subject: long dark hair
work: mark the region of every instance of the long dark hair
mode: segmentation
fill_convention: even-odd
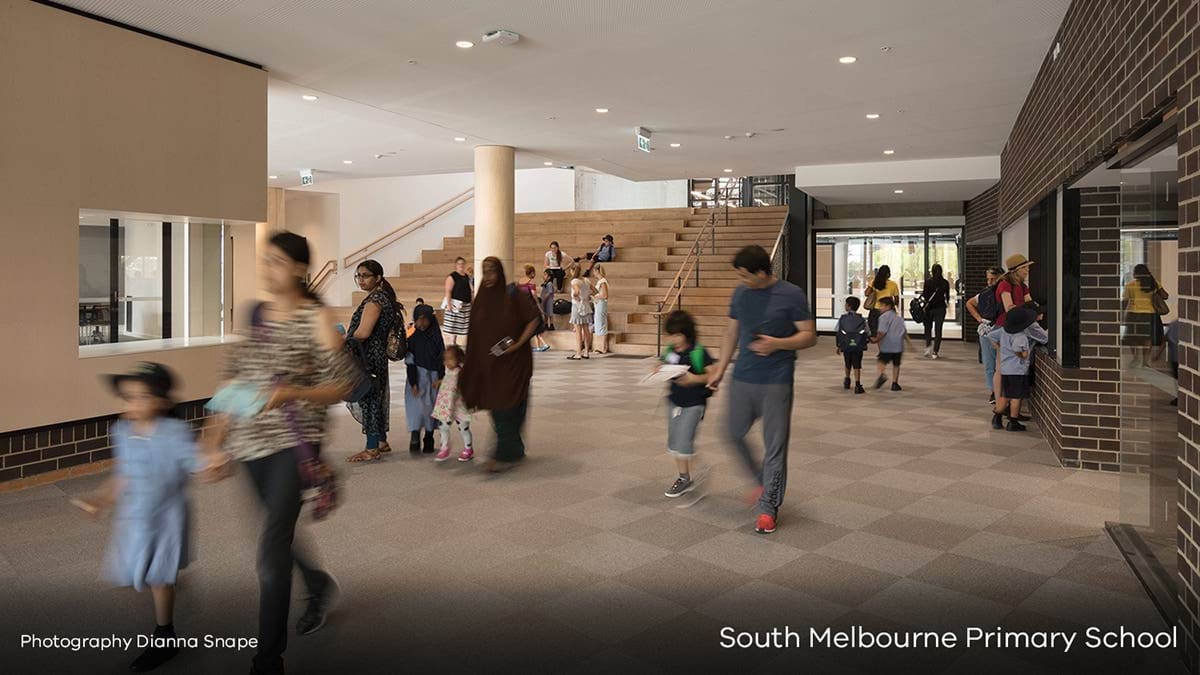
[[[885,264],[879,267],[873,280],[872,285],[876,290],[884,290],[886,286],[891,274],[889,266]]]
[[[1133,273],[1134,279],[1138,281],[1143,291],[1149,293],[1154,292],[1157,288],[1157,283],[1147,265],[1140,263],[1134,266]]]
[[[397,297],[393,287],[389,283],[386,278],[381,264],[372,258],[359,263],[358,268],[364,268],[372,274],[380,277],[381,281],[381,286],[385,294],[391,301],[394,307],[398,305]]]
[[[307,271],[311,261],[311,252],[306,237],[287,231],[280,231],[269,238],[269,244],[279,249],[292,261],[303,265]],[[312,289],[303,276],[297,278],[300,294],[317,305],[323,305],[321,299]]]
[[[942,281],[944,277],[943,276],[943,270],[940,264],[935,263],[931,266],[930,271],[930,279],[937,281]]]

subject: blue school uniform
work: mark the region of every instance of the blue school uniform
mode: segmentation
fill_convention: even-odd
[[[160,418],[148,435],[139,435],[128,420],[120,420],[114,426],[114,472],[122,487],[113,516],[113,529],[106,558],[105,579],[122,586],[132,586],[139,591],[148,586],[175,584],[178,570],[185,568],[190,560],[188,484],[191,472],[197,469],[196,448],[194,435],[188,423],[178,419]]]

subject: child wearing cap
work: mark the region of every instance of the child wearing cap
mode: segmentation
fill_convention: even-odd
[[[992,427],[997,430],[1005,428],[1009,431],[1023,431],[1027,428],[1019,422],[1021,401],[1029,396],[1028,374],[1033,343],[1047,344],[1049,338],[1046,332],[1037,322],[1042,313],[1037,304],[1032,301],[1008,311],[1005,325],[992,331],[988,337],[997,349],[1001,382],[992,421]],[[1006,427],[1002,424],[1005,415],[1010,417]]]
[[[173,623],[174,586],[178,572],[190,562],[188,485],[191,473],[200,469],[217,472],[223,463],[215,456],[200,455],[189,423],[169,416],[173,378],[164,365],[140,362],[131,373],[109,376],[110,385],[123,402],[123,412],[113,427],[113,471],[99,489],[72,502],[94,517],[113,508],[112,531],[106,557],[104,576],[109,581],[141,591],[149,586],[154,600],[156,624],[154,638],[176,638]],[[153,669],[176,655],[178,647],[151,645],[129,665],[135,672]]]

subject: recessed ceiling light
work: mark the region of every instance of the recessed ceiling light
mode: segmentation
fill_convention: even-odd
[[[726,173],[732,173],[733,171],[734,170],[730,168],[726,168],[722,170]]]
[[[473,47],[474,43],[470,41],[464,40],[460,40],[455,43],[458,48],[465,49],[469,49]]]
[[[454,141],[459,142],[465,142],[466,138],[464,137],[456,137],[455,136]]]
[[[892,192],[894,192],[894,194],[903,194],[905,190],[901,189],[896,189]]]
[[[851,64],[856,62],[857,58],[853,56],[844,56],[839,58],[839,63],[844,64]]]
[[[544,164],[544,166],[553,166],[554,163],[551,161],[546,161],[542,164]]]
[[[670,143],[670,147],[675,148],[681,147],[681,144],[677,142],[673,143]]]
[[[892,149],[888,149],[883,151],[884,156],[885,155],[892,155],[896,152]]]
[[[882,52],[890,52],[892,48],[889,46],[883,46],[880,48]]]
[[[278,179],[278,176],[274,175],[270,175],[269,178],[270,180],[274,180]]]
[[[869,113],[864,116],[868,119],[878,119],[881,115],[877,113]]]
[[[306,101],[316,101],[318,100],[318,96],[309,94],[304,94],[306,95],[302,95],[302,99]]]
[[[602,114],[610,112],[608,108],[601,108],[597,107],[599,108],[595,108],[595,112],[598,113]]]

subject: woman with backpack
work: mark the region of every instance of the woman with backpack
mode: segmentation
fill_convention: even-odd
[[[392,450],[387,441],[390,407],[389,360],[387,352],[388,336],[398,326],[402,326],[401,310],[393,288],[384,276],[382,266],[376,260],[366,260],[358,265],[354,278],[360,289],[368,293],[353,314],[346,336],[347,348],[358,356],[363,368],[375,383],[373,390],[360,400],[346,405],[360,425],[365,438],[365,449],[349,457],[348,461],[354,463],[378,460],[382,454]]]
[[[950,284],[943,276],[942,265],[934,263],[930,269],[930,275],[924,284],[921,296],[925,303],[924,312],[925,358],[938,359],[943,335],[943,327],[947,311],[950,288]]]
[[[1151,361],[1159,358],[1165,345],[1164,338],[1164,330],[1160,314],[1166,311],[1165,301],[1169,296],[1167,292],[1157,281],[1146,264],[1136,264],[1133,270],[1133,279],[1125,285],[1122,301],[1124,315],[1125,331],[1124,344],[1130,347],[1135,365],[1140,361],[1143,367],[1151,367]]]
[[[868,325],[872,335],[877,333],[879,320],[882,310],[877,304],[882,297],[892,297],[896,308],[900,308],[900,291],[898,285],[890,277],[890,267],[885,264],[878,268],[872,282],[867,288],[864,294],[866,300],[865,306],[868,310]]]
[[[990,390],[989,403],[995,403],[993,386],[996,367],[996,354],[991,341],[985,338],[992,329],[992,323],[995,318],[995,312],[989,311],[989,307],[998,310],[1000,306],[996,296],[996,286],[1004,274],[1004,269],[997,266],[988,269],[986,273],[987,286],[983,291],[967,300],[966,309],[975,319],[978,323],[977,334],[979,338],[980,360],[984,368],[986,386]]]

